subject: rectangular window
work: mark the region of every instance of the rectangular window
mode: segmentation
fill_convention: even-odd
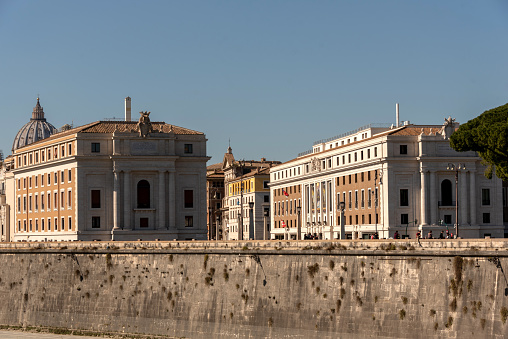
[[[407,154],[407,145],[400,145],[400,154]]]
[[[490,223],[490,213],[483,213],[483,223]]]
[[[44,180],[45,176],[43,173],[41,176],[41,186],[44,186]]]
[[[148,228],[149,226],[149,219],[147,218],[140,218],[140,228]]]
[[[45,220],[43,219],[41,219],[41,231],[45,231]]]
[[[486,206],[490,205],[490,189],[482,189],[482,205]]]
[[[193,152],[193,144],[184,144],[184,153],[187,154],[192,154]]]
[[[185,216],[185,227],[193,227],[193,216]]]
[[[65,231],[65,222],[64,222],[65,220],[63,216],[61,219],[61,230],[64,231]]]
[[[100,143],[91,143],[91,152],[94,153],[100,153]]]
[[[68,230],[70,231],[72,228],[72,218],[70,217],[68,217]]]
[[[364,208],[365,206],[365,190],[362,189],[361,192],[361,207]]]
[[[409,206],[409,200],[408,193],[408,189],[400,189],[400,206]]]
[[[101,208],[101,201],[100,190],[91,190],[91,208]]]
[[[54,192],[54,210],[57,210],[58,208],[58,193],[56,192]]]
[[[41,209],[44,210],[45,206],[45,198],[44,193],[41,193]]]
[[[450,215],[444,215],[444,221],[445,225],[451,225],[452,223],[452,216]]]
[[[269,185],[268,187],[269,184],[269,181],[263,181],[263,188],[265,189],[269,189]]]
[[[100,228],[100,217],[98,216],[92,216],[92,228]]]
[[[68,155],[72,155],[72,144],[68,144]]]
[[[48,185],[51,185],[51,176],[48,172],[47,179]]]
[[[187,208],[193,208],[193,190],[184,190],[184,207]]]
[[[405,224],[407,225],[409,221],[408,216],[408,214],[401,214],[401,224]]]
[[[68,171],[68,181],[71,182],[72,180],[72,172],[70,168]]]
[[[49,217],[47,223],[48,221],[48,231],[51,231],[51,220]]]
[[[377,147],[375,147],[374,150],[374,157],[377,157]]]
[[[264,195],[264,201],[265,203],[269,203],[269,195]]]
[[[61,173],[61,183],[64,183],[65,171],[63,170],[59,173]]]
[[[51,196],[49,192],[48,191],[47,200],[48,210],[52,209],[51,208]]]
[[[54,175],[54,185],[56,185],[58,181],[58,172],[55,172]]]
[[[370,159],[370,149],[368,149],[367,152],[367,159]]]
[[[358,206],[358,192],[356,189],[355,194],[355,207],[357,210]]]

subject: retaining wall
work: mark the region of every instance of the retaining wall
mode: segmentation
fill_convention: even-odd
[[[112,332],[157,334],[191,338],[244,338],[277,337],[300,338],[360,338],[364,337],[415,338],[439,337],[454,338],[503,337],[508,331],[508,315],[507,244],[503,239],[473,241],[465,240],[404,241],[330,241],[204,242],[129,242],[22,243],[0,244],[0,324],[9,325],[56,327]]]

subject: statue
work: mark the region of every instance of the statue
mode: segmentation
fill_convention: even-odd
[[[140,112],[141,116],[138,122],[137,126],[139,130],[140,136],[144,138],[149,135],[149,133],[153,131],[151,123],[149,118],[150,112],[144,111],[146,112]]]

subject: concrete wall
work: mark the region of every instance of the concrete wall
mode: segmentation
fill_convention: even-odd
[[[160,334],[188,338],[232,337],[359,338],[364,337],[417,338],[438,337],[469,338],[505,336],[508,326],[505,322],[508,315],[507,242],[502,239],[472,241],[422,240],[421,244],[403,241],[350,241],[338,242],[312,241],[290,242],[285,241],[249,242],[135,242],[13,243],[0,245],[0,324],[11,325],[59,327],[109,332]]]

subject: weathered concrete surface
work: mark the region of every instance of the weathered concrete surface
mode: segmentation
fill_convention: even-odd
[[[217,242],[49,243],[18,243],[0,244],[0,324],[9,325],[61,327],[109,332],[144,333],[193,338],[227,337],[362,338],[423,338],[432,337],[455,338],[504,337],[508,332],[508,316],[507,243],[502,239],[476,240],[422,241],[420,246],[416,241],[355,241],[333,242],[323,241]]]

